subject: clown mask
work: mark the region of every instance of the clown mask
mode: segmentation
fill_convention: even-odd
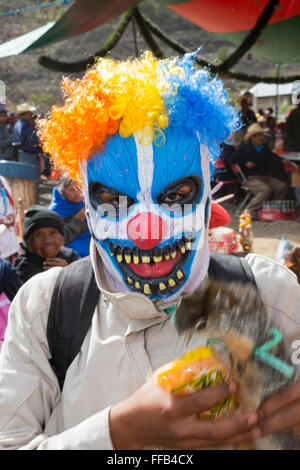
[[[125,139],[116,134],[107,143],[103,154],[95,154],[82,164],[83,186],[87,203],[90,228],[112,284],[120,291],[129,290],[142,293],[152,298],[173,298],[183,292],[190,292],[201,282],[206,274],[209,260],[208,245],[208,227],[210,207],[209,153],[196,134],[188,139],[184,136],[178,136],[176,130],[169,128],[165,131],[166,141],[162,147],[158,147],[151,143],[147,145],[141,145],[137,135]]]
[[[225,140],[237,125],[236,111],[227,103],[227,96],[220,81],[209,77],[208,72],[194,68],[193,54],[187,54],[181,59],[158,61],[148,52],[140,59],[118,63],[108,59],[102,59],[79,80],[65,80],[64,87],[68,96],[63,108],[53,107],[51,118],[40,122],[40,137],[44,144],[44,150],[51,155],[57,165],[65,170],[74,179],[81,179],[87,207],[87,216],[90,230],[111,282],[118,291],[141,293],[153,299],[173,300],[181,294],[192,292],[205,277],[209,265],[208,228],[210,213],[210,161],[218,155],[220,143]]]

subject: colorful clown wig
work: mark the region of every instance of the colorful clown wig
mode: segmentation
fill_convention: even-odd
[[[89,158],[94,152],[104,151],[107,139],[112,135],[118,133],[125,138],[138,133],[142,144],[148,144],[152,141],[159,146],[164,144],[164,130],[169,126],[177,128],[180,134],[199,133],[201,142],[208,146],[212,159],[219,154],[219,146],[237,126],[238,121],[234,108],[228,104],[227,95],[220,80],[215,78],[211,79],[208,72],[195,67],[193,59],[194,54],[187,54],[181,59],[158,60],[148,51],[141,58],[119,62],[110,59],[102,58],[80,79],[72,80],[65,78],[62,84],[66,97],[64,107],[53,106],[50,118],[40,120],[38,125],[40,138],[45,152],[49,154],[55,166],[68,173],[71,178],[80,180],[79,166],[80,160]]]

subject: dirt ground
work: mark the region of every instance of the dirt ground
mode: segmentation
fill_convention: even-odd
[[[275,259],[277,249],[279,241],[279,237],[284,237],[291,241],[294,246],[300,245],[300,217],[299,220],[287,221],[280,220],[268,222],[266,221],[252,221],[253,231],[254,236],[253,251],[255,253],[263,254],[273,259]],[[229,213],[231,217],[231,223],[227,226],[237,231],[239,226],[239,217],[235,213],[237,207],[228,201],[223,204],[223,206]]]
[[[284,237],[291,241],[295,246],[300,244],[300,216],[299,220],[289,221],[274,221],[270,222],[262,221],[252,221],[254,238],[253,252],[265,255],[275,259],[277,249],[279,240],[279,237]],[[46,206],[49,204],[51,197],[53,187],[57,185],[59,181],[51,181],[47,180],[40,185],[39,192],[39,203]],[[238,232],[239,222],[239,217],[235,213],[237,206],[230,201],[226,201],[222,205],[229,213],[231,217],[231,222],[228,226]]]

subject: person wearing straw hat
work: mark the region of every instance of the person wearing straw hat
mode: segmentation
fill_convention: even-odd
[[[34,113],[37,109],[30,104],[24,102],[17,106],[16,112],[19,118],[13,129],[13,145],[17,153],[18,159],[21,162],[27,163],[35,166],[36,170],[36,178],[38,181],[39,173],[39,163],[42,152],[35,129],[35,118]]]
[[[254,196],[248,207],[253,219],[257,219],[257,213],[262,207],[264,201],[272,199],[277,200],[281,200],[285,198],[288,187],[286,182],[273,176],[275,168],[284,174],[284,169],[281,159],[275,154],[271,150],[265,143],[264,129],[257,123],[253,123],[248,128],[243,141],[231,158],[231,163],[239,164],[246,177],[246,181],[245,185],[250,189]]]

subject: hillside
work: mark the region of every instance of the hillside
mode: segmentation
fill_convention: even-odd
[[[63,61],[72,62],[90,55],[101,47],[118,22],[120,18],[116,19],[105,25],[75,38],[17,56],[0,59],[0,79],[6,83],[9,110],[13,110],[20,101],[30,101],[34,103],[40,112],[46,112],[52,104],[61,102],[60,82],[63,74],[46,69],[38,64],[38,59],[42,54]],[[196,49],[202,45],[202,57],[215,63],[234,49],[229,43],[202,29],[162,6],[154,0],[141,2],[140,8],[148,17],[173,38],[179,41],[185,46],[192,49]],[[0,34],[0,44],[59,18],[66,9],[61,5],[53,5],[53,6],[15,15],[0,18],[1,23]],[[135,55],[133,28],[130,23],[123,36],[115,48],[109,53],[112,58],[123,58]],[[253,56],[250,60],[246,56],[235,69],[258,74],[273,74],[275,65]],[[42,0],[31,0],[27,2],[23,0],[2,0],[0,7],[0,12],[23,7],[29,5],[40,4]],[[240,91],[248,88],[250,84],[228,80],[224,83],[232,99],[236,98]],[[161,42],[157,41],[165,55],[174,55],[174,52]],[[146,48],[143,38],[138,35],[137,40],[138,49],[142,50]],[[292,72],[299,71],[299,67],[289,65],[288,69]]]

